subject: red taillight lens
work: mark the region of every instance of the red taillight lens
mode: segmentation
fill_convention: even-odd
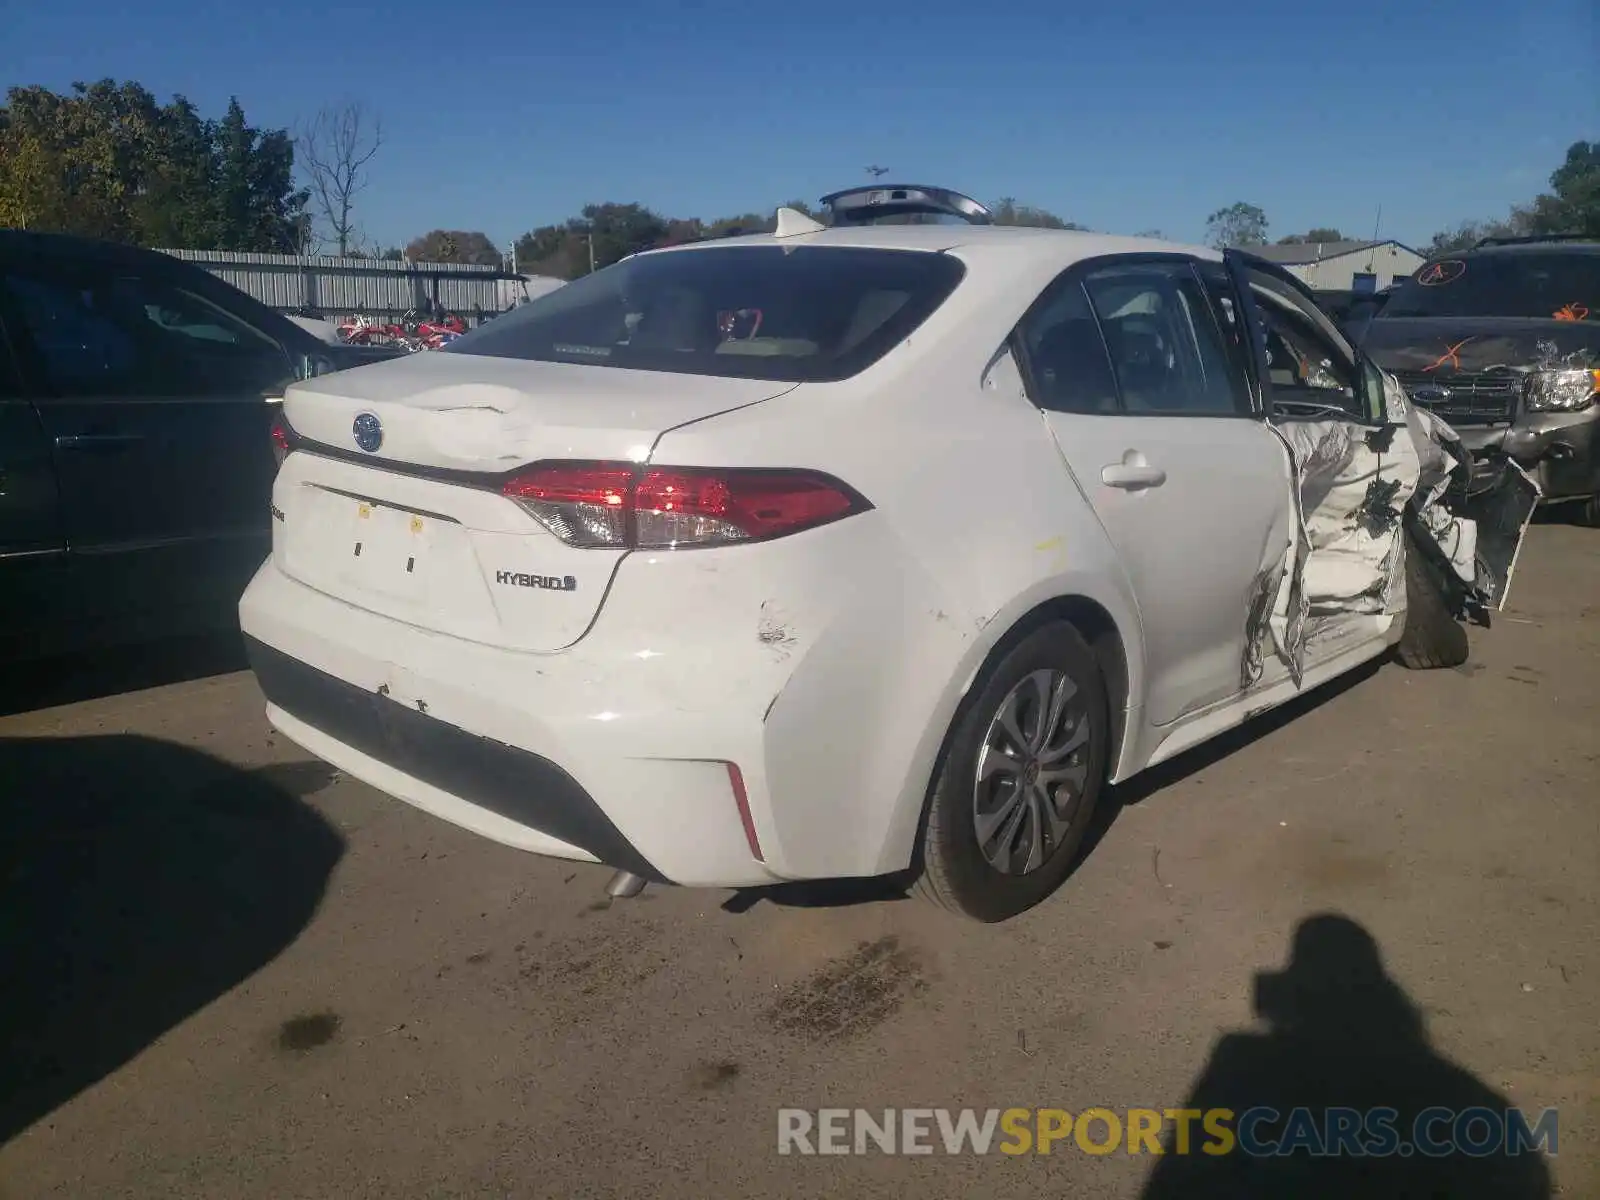
[[[502,489],[566,543],[576,546],[657,549],[701,547],[769,539],[822,525],[871,506],[840,482],[814,472],[783,469],[642,468],[617,463],[574,463],[541,465],[508,479]]]
[[[631,491],[637,470],[626,464],[596,464],[561,464],[533,468],[506,481],[501,489],[569,545],[586,547],[627,546]]]
[[[295,435],[281,413],[273,418],[270,435],[275,462],[279,468],[293,448]]]

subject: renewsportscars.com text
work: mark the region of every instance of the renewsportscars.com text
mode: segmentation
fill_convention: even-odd
[[[1075,1112],[1056,1108],[964,1109],[778,1109],[778,1153],[786,1155],[943,1154],[1041,1154],[1079,1152],[1093,1155],[1144,1154],[1345,1157],[1423,1157],[1516,1155],[1540,1150],[1554,1157],[1558,1148],[1558,1112],[1547,1108],[1531,1119],[1519,1109],[1429,1107],[1407,1121],[1393,1108],[1272,1109],[1114,1109],[1095,1107]]]

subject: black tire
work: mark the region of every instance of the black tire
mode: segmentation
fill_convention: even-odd
[[[1469,652],[1467,631],[1450,609],[1436,568],[1425,555],[1414,536],[1406,532],[1405,565],[1407,607],[1402,635],[1396,647],[1397,658],[1406,668],[1415,670],[1449,668],[1466,663]]]
[[[920,896],[954,912],[981,922],[1001,922],[1031,908],[1053,893],[1071,871],[1104,782],[1109,744],[1109,716],[1105,684],[1099,666],[1078,631],[1066,623],[1052,623],[1029,633],[1003,654],[981,679],[956,717],[930,792],[920,845],[921,872],[914,889]],[[1022,874],[1006,873],[992,864],[979,843],[977,826],[978,764],[986,736],[1007,699],[1039,671],[1062,671],[1076,688],[1073,728],[1087,727],[1087,741],[1065,761],[1083,765],[1083,779],[1064,827],[1053,837],[1040,833],[1041,863]],[[1019,828],[1015,844],[1024,848],[1032,843]]]
[[[1591,528],[1600,528],[1600,493],[1586,499],[1577,506],[1577,524]]]

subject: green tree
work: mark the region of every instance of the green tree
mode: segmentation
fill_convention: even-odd
[[[1086,226],[1065,220],[1046,210],[1018,203],[1015,198],[1005,197],[996,202],[990,209],[995,225],[1029,227],[1063,230],[1087,230]]]
[[[191,103],[179,95],[164,107],[140,84],[106,79],[91,84],[77,83],[64,95],[42,87],[11,88],[0,108],[0,223],[148,245],[269,251],[294,249],[305,196],[292,185],[292,152],[285,132],[251,129],[236,100],[221,123],[206,122]]]
[[[142,188],[133,201],[133,223],[141,231],[141,239],[153,245],[181,248],[218,246],[221,226],[217,209],[217,165],[212,154],[216,130],[185,97],[178,96],[162,110],[152,138]]]
[[[408,243],[403,257],[414,262],[460,263],[499,266],[502,261],[502,254],[487,235],[479,231],[434,230]]]
[[[1343,234],[1337,229],[1328,227],[1318,227],[1301,234],[1294,234],[1278,239],[1277,245],[1314,244],[1323,244],[1347,240]]]
[[[286,130],[264,132],[250,126],[237,99],[233,99],[215,134],[217,161],[216,186],[217,221],[216,244],[217,249],[292,252],[299,248],[301,228],[296,219],[308,202],[309,192],[293,189],[293,143]]]
[[[608,203],[585,205],[577,232],[589,239],[593,249],[594,266],[598,269],[658,244],[667,234],[668,224],[662,217],[639,203],[618,204]]]
[[[635,253],[666,243],[675,225],[639,203],[606,203],[585,205],[581,215],[561,225],[543,226],[521,236],[515,244],[518,270],[572,280],[588,272],[591,264],[597,270]],[[690,223],[677,222],[679,236]]]
[[[1527,204],[1513,207],[1505,219],[1467,221],[1435,235],[1428,247],[1430,255],[1452,253],[1469,248],[1485,237],[1533,236],[1566,233],[1600,237],[1600,142],[1577,141],[1568,147],[1563,163],[1549,176],[1550,192],[1537,195]]]
[[[1600,237],[1600,142],[1578,141],[1569,146],[1564,162],[1552,174],[1549,181],[1553,194],[1536,198],[1534,221],[1547,226],[1538,232],[1568,232]]]
[[[1266,215],[1260,207],[1240,201],[1216,211],[1208,217],[1206,223],[1208,243],[1218,248],[1258,246],[1266,244],[1268,223]]]

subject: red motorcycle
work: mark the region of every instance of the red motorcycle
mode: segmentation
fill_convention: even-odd
[[[409,335],[421,342],[423,348],[434,350],[440,349],[466,332],[467,328],[465,321],[456,314],[450,313],[434,321],[419,321],[412,325],[408,324]]]
[[[356,345],[392,345],[404,340],[405,334],[400,326],[380,321],[362,314],[356,314],[339,325],[338,332],[343,341]]]

